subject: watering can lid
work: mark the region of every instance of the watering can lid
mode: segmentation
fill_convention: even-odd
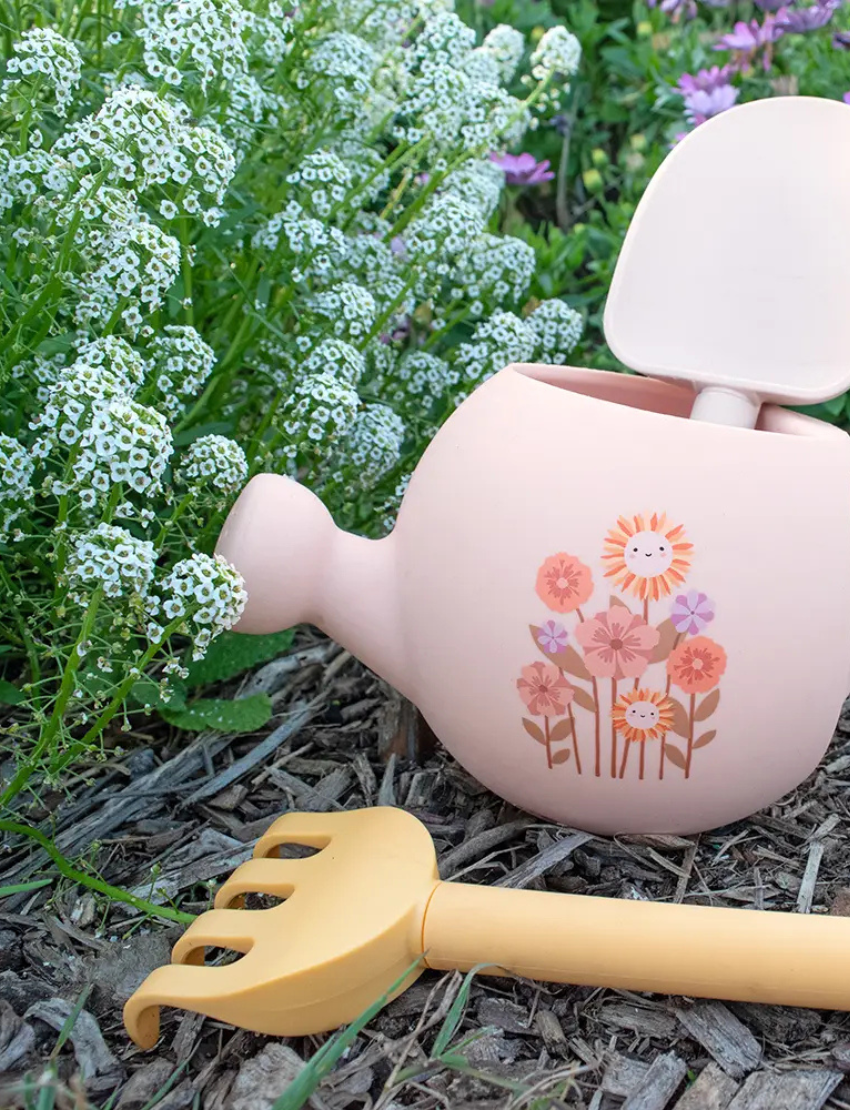
[[[779,403],[812,404],[833,398],[850,388],[850,107],[840,102],[809,97],[779,97],[736,107],[699,126],[673,149],[650,183],[637,208],[618,260],[605,311],[604,328],[609,346],[626,366],[657,378],[733,388]]]

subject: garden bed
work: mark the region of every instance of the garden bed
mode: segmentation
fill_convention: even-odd
[[[214,888],[251,853],[253,842],[276,816],[290,809],[333,810],[376,804],[402,805],[424,821],[436,840],[443,877],[541,890],[811,913],[850,913],[850,892],[843,859],[850,746],[850,711],[840,722],[833,745],[819,771],[792,796],[746,821],[699,837],[581,838],[511,808],[483,789],[439,748],[415,712],[338,647],[302,632],[292,655],[269,664],[240,683],[239,693],[270,692],[276,714],[267,738],[202,734],[189,744],[160,721],[135,736],[131,754],[106,760],[66,793],[43,797],[42,820],[52,820],[56,844],[68,857],[90,861],[92,873],[149,901],[194,914],[208,909]],[[595,1110],[811,1110],[850,1106],[850,1016],[805,1010],[721,1003],[494,979],[475,979],[468,991],[460,976],[429,973],[367,1026],[308,1104],[318,1110],[354,1107],[586,1107]],[[254,1110],[270,1107],[325,1038],[279,1040],[253,1035],[192,1014],[164,1010],[162,1039],[151,1053],[132,1047],[122,1026],[121,1005],[151,969],[168,961],[171,946],[182,929],[58,879],[50,886],[7,898],[0,924],[0,1066],[4,1070],[2,1107],[39,1106]],[[82,997],[84,1006],[69,1040],[55,1056],[59,1076],[46,1082],[54,1102],[21,1093],[24,1073],[36,1083],[57,1043],[57,1030]],[[4,858],[0,884],[22,883],[46,872],[43,852],[19,846]],[[460,994],[466,1005],[456,1029],[451,1004]],[[449,1020],[449,1049],[437,1038]],[[459,1055],[449,1050],[477,1032]]]

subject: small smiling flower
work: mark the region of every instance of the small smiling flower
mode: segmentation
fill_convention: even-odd
[[[673,725],[673,707],[671,701],[663,692],[640,689],[630,691],[620,697],[614,705],[612,716],[613,727],[628,741],[642,741],[662,739]]]
[[[683,585],[690,566],[691,543],[685,542],[684,527],[669,525],[665,514],[654,514],[648,519],[640,513],[630,518],[621,517],[606,537],[603,558],[608,567],[604,576],[611,579],[625,592],[630,592],[642,600],[658,600],[671,594],[674,588]]]

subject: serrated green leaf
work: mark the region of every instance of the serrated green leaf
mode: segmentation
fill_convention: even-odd
[[[272,713],[272,701],[267,694],[259,694],[237,699],[199,699],[184,709],[175,711],[163,710],[162,715],[172,725],[190,731],[198,731],[206,729],[232,733],[246,733],[255,731],[267,723]]]
[[[17,705],[26,700],[26,695],[19,689],[11,683],[4,680],[0,680],[0,703],[8,705]]]
[[[187,686],[197,687],[227,680],[253,667],[278,657],[288,650],[294,637],[294,630],[290,629],[282,632],[265,635],[250,635],[231,632],[225,632],[213,641],[202,660],[190,665]]]
[[[186,686],[178,680],[172,680],[169,685],[171,695],[167,701],[163,696],[158,683],[149,678],[145,677],[136,682],[131,689],[130,695],[132,699],[142,706],[150,706],[160,711],[166,710],[175,711],[182,710],[186,704]]]

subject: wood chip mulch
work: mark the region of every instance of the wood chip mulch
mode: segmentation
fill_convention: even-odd
[[[341,649],[305,630],[292,653],[217,694],[222,697],[267,691],[273,698],[276,715],[266,736],[179,735],[153,716],[131,737],[115,734],[130,753],[94,764],[63,793],[41,792],[39,809],[21,816],[53,837],[67,859],[141,898],[196,914],[208,909],[216,886],[250,855],[255,840],[277,816],[291,809],[330,811],[378,804],[404,806],[426,823],[436,841],[443,878],[572,893],[850,916],[847,836],[850,789],[850,701],[822,766],[797,792],[746,821],[696,837],[587,838],[516,811],[481,787],[444,753],[416,712]],[[463,1065],[433,1056],[434,1041],[461,986],[461,977],[428,972],[368,1026],[307,1105],[314,1110],[437,1110],[556,1110],[850,1110],[850,1015],[559,986],[483,977],[475,980],[453,1044],[465,1040]],[[28,1106],[23,1077],[52,1086],[53,1106],[78,1109],[267,1110],[324,1039],[266,1039],[183,1011],[163,1010],[163,1036],[155,1050],[142,1053],[129,1042],[120,1019],[123,1002],[150,971],[166,962],[181,930],[58,879],[48,887],[9,896],[0,905],[0,1110]],[[50,874],[43,852],[31,843],[7,838],[0,856],[0,888]],[[83,992],[88,992],[69,1041],[54,1055],[57,1035]],[[55,1058],[58,1078],[43,1078],[49,1059]]]

